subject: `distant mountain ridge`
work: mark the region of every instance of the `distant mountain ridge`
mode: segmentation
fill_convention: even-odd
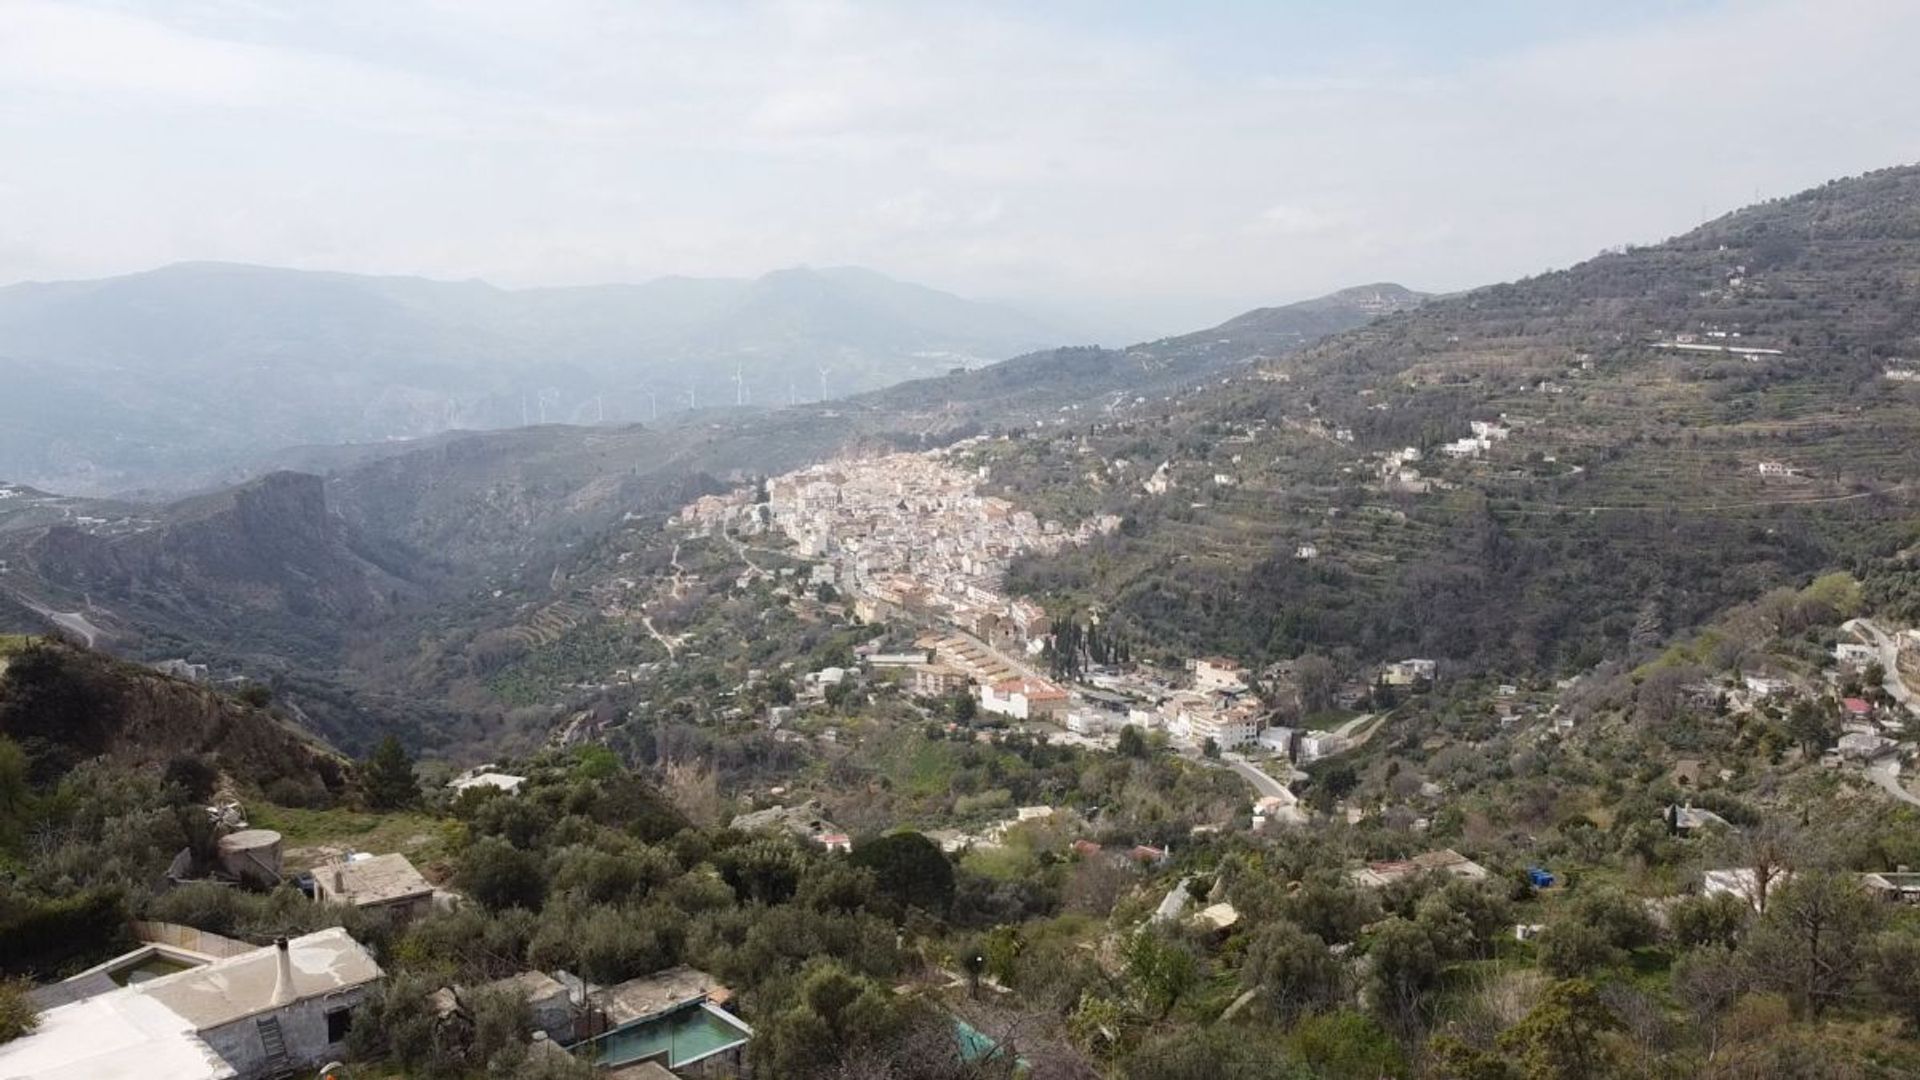
[[[908,409],[941,407],[979,419],[1030,422],[1063,407],[1107,405],[1132,397],[1162,393],[1247,364],[1288,355],[1332,335],[1363,326],[1377,318],[1417,308],[1428,296],[1397,284],[1381,283],[1345,289],[1305,301],[1250,311],[1211,328],[1119,349],[1072,347],[1027,354],[996,365],[903,384],[867,395],[864,402],[886,408]]]
[[[960,366],[992,362],[1067,337],[1059,327],[1003,306],[973,301],[856,268],[782,270],[752,280],[665,278],[641,284],[507,290],[489,284],[290,270],[222,263],[185,263],[116,278],[0,287],[0,375],[10,390],[0,401],[0,475],[51,490],[88,494],[205,485],[274,450],[299,443],[347,443],[418,437],[453,428],[487,429],[537,422],[628,422],[698,407],[839,397]]]

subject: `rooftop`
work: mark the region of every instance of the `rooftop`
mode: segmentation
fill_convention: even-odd
[[[682,965],[594,991],[590,996],[593,1003],[604,1010],[611,1025],[616,1028],[654,1017],[684,1006],[703,1001],[725,1002],[731,993],[708,973]]]
[[[130,988],[151,997],[189,1022],[195,1031],[203,1031],[271,1009],[278,971],[276,949],[267,947]],[[378,980],[383,973],[370,954],[342,928],[331,928],[291,940],[288,951],[293,974],[294,997],[302,1000]]]
[[[316,869],[315,876],[318,887],[328,897],[363,907],[399,901],[430,894],[433,888],[402,853],[389,853],[368,858],[327,865]]]
[[[279,973],[277,951],[271,946],[45,1010],[37,1031],[0,1047],[0,1080],[132,1080],[163,1076],[171,1080],[226,1080],[237,1075],[197,1034],[271,1010]],[[295,999],[317,997],[377,980],[383,974],[372,958],[344,929],[332,928],[292,940],[287,948]]]

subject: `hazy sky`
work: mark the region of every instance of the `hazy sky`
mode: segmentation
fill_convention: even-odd
[[[1375,279],[1446,290],[1561,266],[1619,242],[1656,240],[1760,195],[1784,194],[1831,177],[1920,158],[1920,4],[1910,0],[1810,0],[1802,3],[1566,2],[968,2],[598,3],[587,0],[179,0],[149,4],[0,0],[0,281],[97,275],[198,258],[530,283],[637,280],[661,274],[750,275],[793,264],[858,264],[956,291],[1102,317],[1111,336],[1185,329],[1241,310]]]

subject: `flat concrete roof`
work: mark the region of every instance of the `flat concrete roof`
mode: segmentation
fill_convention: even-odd
[[[483,984],[479,989],[506,991],[530,1002],[546,1001],[554,997],[566,997],[568,992],[565,986],[548,974],[538,971],[526,971]]]
[[[711,999],[724,1002],[729,992],[709,974],[686,966],[679,966],[592,992],[590,1000],[605,1011],[612,1027],[616,1028],[666,1013],[682,1006]]]
[[[198,1036],[187,1021],[165,1005],[132,987],[47,1010],[34,1033],[0,1046],[0,1080],[148,1080],[159,1076],[174,1080],[228,1080],[237,1074]]]
[[[271,1010],[278,973],[277,948],[267,947],[130,988],[158,1001],[187,1021],[193,1031],[204,1031]],[[369,983],[382,977],[382,971],[369,953],[342,928],[332,928],[291,940],[289,950],[295,999],[307,999]]]
[[[432,894],[433,888],[402,853],[389,853],[362,860],[328,864],[313,870],[317,891],[326,898],[365,907],[397,902]],[[340,884],[336,886],[336,873]]]

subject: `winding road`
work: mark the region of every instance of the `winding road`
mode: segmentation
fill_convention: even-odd
[[[1911,714],[1920,716],[1920,697],[1908,686],[1899,670],[1899,647],[1895,638],[1871,620],[1856,618],[1843,623],[1841,630],[1853,633],[1879,652],[1879,660],[1885,672],[1883,684],[1888,693]]]
[[[21,594],[15,593],[15,597],[26,607],[55,625],[81,638],[86,647],[94,648],[98,640],[106,636],[105,632],[90,622],[84,611],[60,612],[35,602]]]

